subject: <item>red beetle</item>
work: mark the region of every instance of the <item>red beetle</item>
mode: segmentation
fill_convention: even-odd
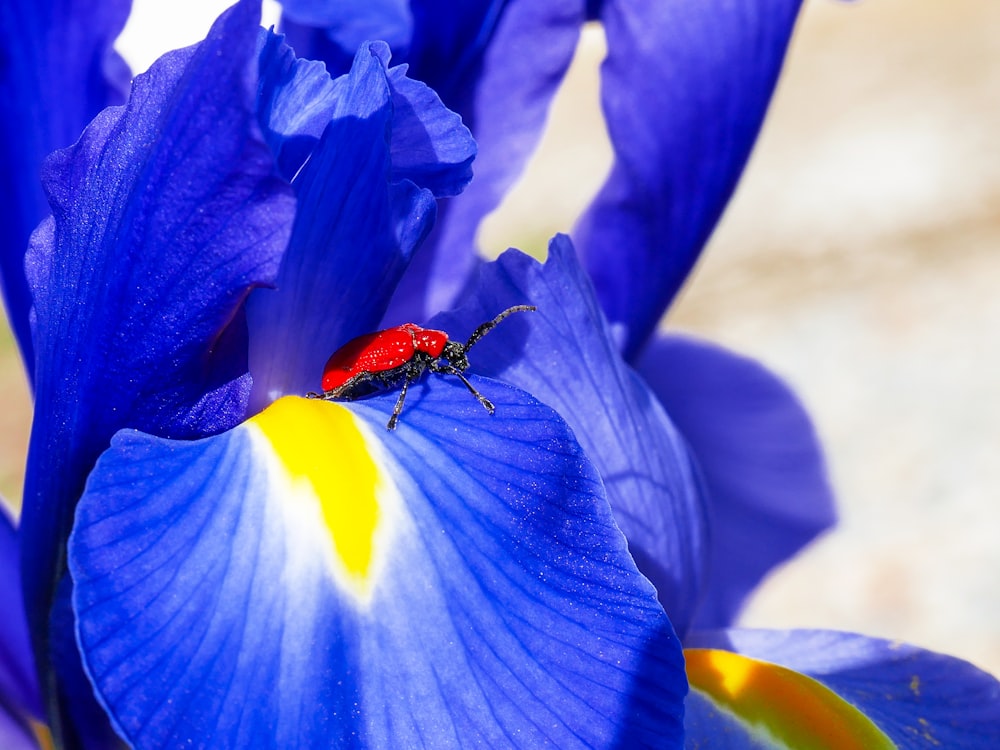
[[[426,371],[455,374],[490,414],[494,413],[494,405],[477,391],[463,373],[469,366],[467,355],[469,349],[506,317],[516,312],[537,310],[533,305],[518,305],[509,308],[476,329],[464,344],[451,340],[445,332],[426,328],[410,323],[356,337],[334,352],[324,367],[321,394],[309,393],[309,397],[350,401],[370,394],[380,389],[392,387],[402,381],[402,388],[386,428],[394,430],[402,409],[408,387]]]

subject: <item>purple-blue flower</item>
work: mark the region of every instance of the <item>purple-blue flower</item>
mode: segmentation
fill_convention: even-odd
[[[467,742],[606,746],[618,741],[646,747],[680,735],[684,680],[680,644],[648,581],[638,573],[611,513],[601,479],[561,417],[528,394],[502,383],[473,378],[497,407],[490,417],[459,383],[436,378],[414,390],[404,421],[390,434],[383,427],[396,396],[389,393],[347,406],[299,397],[317,383],[326,355],[346,340],[376,326],[411,255],[435,219],[435,197],[458,193],[467,181],[475,143],[430,89],[390,65],[383,43],[362,44],[347,75],[334,79],[258,28],[259,10],[248,0],[223,16],[202,45],[170,53],[135,81],[127,104],[101,112],[73,147],[52,154],[42,171],[53,214],[35,231],[25,262],[33,300],[36,408],[19,536],[26,606],[47,717],[60,744],[104,747],[112,730],[133,746],[445,746]]]
[[[817,711],[850,735],[909,748],[922,737],[986,748],[997,738],[997,681],[956,660],[845,634],[705,631],[729,624],[758,578],[829,523],[829,498],[809,421],[787,389],[754,363],[700,343],[648,335],[691,265],[735,182],[768,99],[797,5],[762,13],[752,4],[713,3],[704,10],[630,2],[472,4],[457,10],[395,1],[329,10],[325,43],[345,43],[327,71],[258,26],[260,8],[244,0],[222,16],[202,44],[168,54],[135,81],[127,104],[100,112],[74,146],[52,154],[42,171],[52,215],[35,230],[26,258],[35,361],[36,407],[20,529],[0,515],[0,589],[27,602],[0,630],[0,739],[28,747],[43,715],[61,745],[159,747],[462,747],[602,747],[757,746]],[[619,156],[615,171],[578,231],[584,265],[566,235],[554,239],[545,265],[513,251],[480,266],[470,250],[475,227],[510,182],[529,148],[584,17],[601,17],[609,33],[606,105]],[[497,406],[490,416],[456,378],[433,375],[413,385],[398,429],[386,432],[393,391],[343,405],[300,396],[317,388],[324,359],[342,343],[408,312],[460,340],[500,310],[526,302],[539,310],[507,321],[472,351],[471,383]],[[483,166],[467,191],[476,146],[455,109],[478,137]],[[685,76],[659,70],[664,53],[685,61]],[[677,630],[688,647],[689,696]]]

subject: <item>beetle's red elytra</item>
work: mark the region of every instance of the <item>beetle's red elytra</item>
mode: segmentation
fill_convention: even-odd
[[[356,337],[334,352],[325,365],[321,381],[322,393],[308,393],[307,397],[350,401],[402,383],[401,390],[387,425],[388,431],[396,428],[409,385],[421,377],[425,371],[453,374],[461,380],[469,391],[491,415],[495,406],[477,391],[464,375],[469,366],[467,354],[470,348],[508,316],[517,312],[536,311],[533,305],[517,305],[508,308],[476,329],[464,344],[451,340],[445,332],[408,323]]]

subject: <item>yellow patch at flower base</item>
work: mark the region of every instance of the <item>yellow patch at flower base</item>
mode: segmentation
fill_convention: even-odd
[[[386,515],[384,501],[394,487],[374,456],[366,430],[350,411],[341,405],[323,400],[284,396],[247,422],[260,430],[278,459],[278,482],[290,505],[297,506],[307,514],[316,509],[332,545],[334,572],[355,595],[366,599],[370,591],[380,532]]]
[[[897,747],[867,716],[817,680],[785,667],[726,651],[711,649],[685,649],[685,661],[690,687],[711,700],[718,708],[731,714],[756,734],[766,737],[777,747],[818,750],[889,750]]]

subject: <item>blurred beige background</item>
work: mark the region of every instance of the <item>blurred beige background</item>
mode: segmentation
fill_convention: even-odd
[[[774,106],[744,181],[705,257],[665,324],[701,335],[760,359],[792,384],[808,405],[827,448],[830,470],[841,504],[842,524],[765,583],[746,615],[747,625],[829,627],[896,638],[958,655],[1000,675],[1000,294],[1000,4],[993,0],[871,0],[850,4],[807,0]],[[598,115],[596,72],[601,52],[600,32],[588,30],[573,78],[560,95],[551,130],[517,191],[484,226],[481,242],[493,254],[512,244],[537,251],[554,231],[565,231],[602,178],[610,159]],[[0,375],[0,493],[18,498],[30,416],[28,394],[8,334],[2,334]],[[157,30],[164,11],[142,3],[121,45],[139,71],[161,50],[200,38],[222,3],[197,5],[200,21],[153,45],[142,43],[138,20]]]

